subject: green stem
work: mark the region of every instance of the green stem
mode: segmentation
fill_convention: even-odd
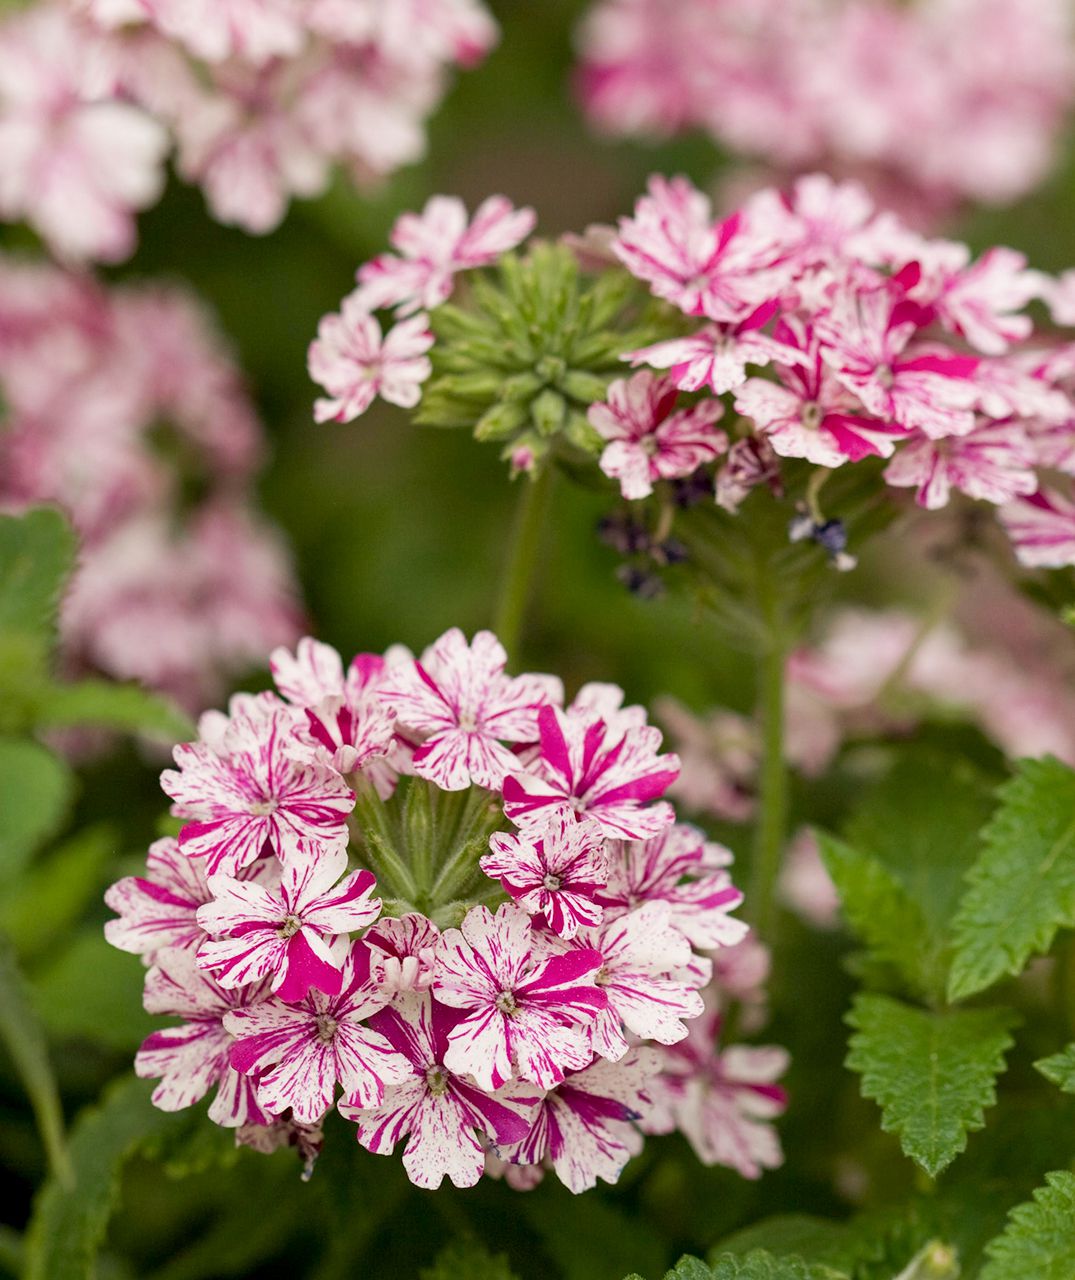
[[[530,597],[534,572],[541,544],[544,519],[552,486],[553,466],[546,461],[533,477],[522,480],[523,490],[517,510],[494,618],[494,630],[510,656],[516,654]]]
[[[786,645],[775,617],[770,615],[767,640],[759,659],[758,674],[758,701],[761,725],[762,745],[751,894],[747,901],[756,931],[762,941],[771,941],[775,909],[775,893],[786,832],[788,802],[784,739]]]

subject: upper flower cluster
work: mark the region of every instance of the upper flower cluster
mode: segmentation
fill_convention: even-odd
[[[1039,183],[1054,160],[1057,142],[1075,91],[1075,61],[1070,9],[1064,0],[936,0],[815,3],[811,0],[757,0],[747,7],[730,0],[596,0],[581,31],[580,93],[588,113],[602,129],[619,134],[665,134],[700,128],[729,150],[763,159],[783,173],[820,168],[861,178],[889,198],[903,197],[927,217],[966,199],[1002,203],[1016,199]]]
[[[356,1125],[358,1142],[382,1155],[407,1138],[403,1164],[418,1186],[473,1185],[487,1168],[529,1186],[550,1166],[574,1192],[615,1178],[646,1132],[683,1129],[703,1157],[753,1176],[780,1161],[779,1145],[765,1121],[782,1110],[782,1050],[718,1047],[714,1032],[728,1000],[754,1001],[767,966],[732,913],[742,899],[727,873],[731,855],[676,819],[663,794],[678,772],[676,757],[660,753],[660,735],[614,686],[589,685],[566,707],[560,682],[547,675],[508,676],[504,651],[492,633],[451,630],[415,660],[402,650],[357,656],[347,669],[334,649],[309,639],[273,657],[277,693],[234,696],[228,712],[203,715],[198,742],[179,747],[161,782],[184,826],[151,848],[146,875],[119,881],[106,896],[119,917],[106,927],[112,944],[146,957],[146,1008],[184,1021],[148,1037],[135,1062],[139,1075],[161,1078],[153,1099],[166,1110],[189,1106],[216,1088],[209,1116],[261,1150],[291,1141],[313,1158],[325,1114],[334,1106]]]
[[[0,446],[0,506],[10,511],[47,501],[63,506],[81,537],[80,565],[64,604],[61,626],[65,660],[168,691],[194,710],[217,698],[227,678],[265,660],[272,646],[294,639],[302,616],[289,562],[278,535],[253,516],[250,490],[264,450],[263,432],[233,361],[200,305],[174,287],[126,286],[111,288],[51,267],[0,259],[0,394],[4,407]]]
[[[202,187],[214,217],[256,234],[270,231],[282,220],[292,196],[309,197],[324,191],[334,165],[342,165],[359,183],[369,183],[422,156],[426,120],[444,92],[447,70],[479,61],[496,39],[495,25],[480,0],[180,0],[44,0],[0,25],[0,144],[6,161],[0,180],[0,217],[28,220],[58,254],[69,259],[123,260],[132,251],[136,237],[133,214],[156,201],[164,184],[164,161],[174,146],[179,174]]]
[[[760,483],[782,491],[782,459],[802,459],[820,469],[791,536],[813,538],[839,559],[844,531],[819,513],[818,482],[833,469],[880,457],[888,486],[914,489],[921,506],[944,507],[955,491],[995,505],[1021,560],[1031,566],[1075,563],[1075,505],[1049,477],[1075,474],[1075,347],[1035,333],[1028,303],[1044,298],[1060,324],[1070,312],[1070,283],[1030,270],[1021,253],[994,247],[976,260],[960,242],[926,238],[876,208],[860,186],[815,175],[799,179],[789,193],[762,190],[726,219],[686,179],[656,179],[617,231],[596,229],[572,248],[536,245],[526,258],[500,257],[500,288],[478,275],[464,304],[440,306],[456,272],[485,265],[522,238],[532,222],[501,200],[487,202],[473,225],[497,209],[501,248],[488,236],[480,253],[445,250],[442,264],[409,249],[360,268],[358,287],[311,348],[310,370],[334,397],[319,403],[319,416],[347,420],[366,408],[376,393],[412,407],[432,374],[419,416],[438,425],[471,422],[480,438],[506,439],[514,466],[533,468],[558,434],[595,455],[628,499],[645,499],[657,489],[680,505],[698,497],[717,458],[716,500],[730,512]],[[406,316],[383,341],[368,308],[390,302]],[[433,232],[436,201],[419,220],[408,214],[397,230]],[[642,371],[613,381],[609,351]],[[466,225],[461,209],[454,209],[459,245]],[[584,292],[577,279],[582,270],[597,276]],[[590,401],[587,423],[579,424],[580,402]]]

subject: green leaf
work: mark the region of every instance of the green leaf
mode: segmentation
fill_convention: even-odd
[[[894,967],[914,993],[929,999],[937,999],[944,992],[944,966],[920,905],[906,890],[897,877],[876,858],[860,852],[839,840],[819,833],[819,843],[822,859],[837,888],[844,914],[853,931],[868,946],[873,960]]]
[[[1035,1068],[1051,1082],[1066,1093],[1075,1094],[1075,1044],[1071,1044],[1064,1051],[1033,1063]]]
[[[17,517],[0,516],[0,632],[20,632],[47,639],[54,629],[61,597],[68,577],[73,568],[77,544],[74,533],[58,510],[42,506]]]
[[[955,951],[948,987],[950,1000],[959,1000],[987,988],[1003,976],[1020,974],[1032,954],[1047,952],[1059,927],[1075,928],[1075,771],[1054,758],[1021,761],[1016,776],[1000,789],[1000,807],[983,833],[984,849],[967,877],[969,885],[954,921]]]
[[[34,852],[59,829],[65,818],[74,788],[72,772],[63,761],[35,742],[14,738],[0,738],[0,881],[10,880],[21,871]]]
[[[53,1175],[68,1184],[71,1176],[64,1139],[63,1113],[44,1035],[25,983],[7,938],[0,938],[0,1038],[29,1097]]]
[[[87,725],[150,736],[169,744],[194,738],[194,726],[185,714],[165,699],[135,684],[116,684],[103,680],[89,679],[75,683],[51,685],[37,700],[35,711],[36,723],[42,727],[54,728]]]
[[[51,1034],[66,1039],[82,1039],[122,1052],[133,1051],[154,1028],[153,1020],[142,1010],[141,993],[145,971],[137,957],[117,950],[107,943],[99,927],[88,927],[75,935],[71,943],[46,970],[34,976],[35,1001],[41,1017]]]
[[[934,1178],[966,1148],[967,1134],[984,1126],[984,1109],[995,1104],[995,1077],[1005,1066],[1003,1054],[1014,1044],[1009,1031],[1017,1020],[1009,1009],[993,1009],[928,1013],[883,995],[858,995],[846,1020],[855,1031],[850,1041],[846,1065],[862,1075],[862,1094],[882,1106],[882,1129],[898,1135],[904,1152]]]
[[[1033,1192],[1033,1200],[1013,1209],[1005,1232],[987,1246],[988,1259],[981,1273],[980,1280],[1070,1280],[1075,1274],[1075,1175],[1069,1172],[1054,1172],[1046,1175],[1046,1186]]]
[[[809,1264],[797,1257],[778,1257],[764,1250],[754,1250],[745,1256],[729,1253],[720,1254],[708,1265],[694,1257],[686,1256],[671,1270],[665,1274],[664,1280],[850,1280],[846,1273],[821,1264]],[[637,1274],[626,1280],[642,1280]]]
[[[460,1240],[452,1243],[439,1253],[433,1265],[422,1269],[419,1280],[515,1280],[515,1274],[511,1269],[505,1254],[492,1255],[480,1242],[469,1240]]]
[[[151,1137],[186,1121],[184,1116],[157,1110],[149,1100],[151,1085],[140,1080],[124,1079],[106,1092],[100,1104],[82,1112],[72,1130],[69,1150],[75,1178],[70,1190],[51,1177],[37,1197],[27,1235],[28,1255],[25,1280],[93,1280],[95,1257],[104,1238],[109,1219],[119,1197],[121,1166]]]
[[[0,927],[7,932],[18,955],[25,960],[49,951],[61,936],[68,934],[81,918],[90,899],[98,896],[105,883],[115,847],[115,835],[110,827],[98,826],[85,829],[38,861],[14,883],[0,900]]]

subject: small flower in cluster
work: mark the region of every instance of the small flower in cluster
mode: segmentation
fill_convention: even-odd
[[[119,679],[138,679],[196,711],[218,698],[232,678],[264,662],[273,645],[294,642],[301,623],[301,609],[289,555],[279,533],[254,513],[254,482],[264,454],[264,434],[232,357],[199,303],[174,287],[127,285],[106,288],[88,276],[0,257],[0,398],[5,406],[0,432],[0,505],[15,512],[40,502],[56,503],[66,511],[81,539],[80,562],[62,606],[61,631],[64,664],[72,671],[97,670]]]
[[[677,757],[660,752],[660,734],[614,685],[587,684],[568,705],[559,680],[542,674],[507,675],[505,651],[489,631],[467,638],[453,628],[422,653],[359,654],[347,667],[335,650],[309,638],[272,654],[275,691],[234,696],[227,711],[203,714],[197,742],[180,746],[161,781],[183,826],[151,848],[145,874],[120,880],[105,897],[118,916],[105,927],[109,941],[146,961],[146,1009],[183,1021],[151,1035],[136,1058],[137,1074],[159,1080],[153,1100],[169,1110],[188,1106],[213,1092],[210,1120],[235,1130],[237,1142],[265,1152],[292,1145],[311,1169],[329,1110],[338,1109],[368,1151],[387,1156],[404,1142],[403,1165],[416,1186],[472,1186],[488,1169],[530,1186],[549,1168],[575,1192],[616,1179],[648,1131],[698,1127],[686,1105],[672,1117],[665,1094],[683,1073],[671,1056],[706,1010],[702,990],[723,974],[727,999],[755,1005],[756,967],[735,958],[747,940],[727,850],[677,821],[664,795],[678,774]],[[735,1046],[724,1050],[719,1071],[730,1092],[721,1120],[706,1112],[703,1156],[738,1145],[751,1082],[735,1064]]]
[[[1030,567],[1075,563],[1068,511],[1075,458],[1075,345],[1036,330],[1029,306],[1037,298],[1048,302],[1060,324],[1069,312],[1070,283],[1031,270],[1021,253],[995,246],[976,258],[960,243],[926,237],[875,206],[863,186],[815,174],[798,178],[787,190],[758,190],[727,216],[684,178],[653,177],[632,213],[602,235],[514,251],[533,226],[533,216],[494,196],[468,221],[459,202],[437,196],[421,215],[404,214],[392,236],[396,250],[359,268],[359,285],[311,348],[310,368],[332,398],[318,401],[316,417],[350,419],[380,394],[415,409],[419,423],[472,426],[477,439],[500,441],[515,474],[560,462],[576,473],[588,457],[617,488],[629,511],[605,518],[601,533],[626,559],[618,575],[639,596],[656,595],[671,564],[704,562],[705,539],[732,533],[722,516],[700,521],[697,509],[707,498],[733,516],[758,492],[785,503],[790,540],[815,544],[836,570],[856,567],[855,524],[876,492],[895,513],[907,488],[926,510],[975,501],[994,506],[1020,560]],[[395,306],[398,318],[386,339],[364,308]],[[458,301],[444,303],[458,273],[480,275]],[[844,472],[823,503],[822,483],[837,470]]]
[[[968,200],[1007,204],[1037,186],[1052,165],[1075,84],[1070,11],[1063,0],[1042,0],[1030,7],[1017,0],[934,0],[927,4],[815,4],[810,0],[758,0],[746,8],[734,0],[594,0],[581,30],[580,96],[593,123],[605,133],[666,136],[701,129],[725,150],[761,159],[779,173],[819,168],[869,179],[879,191],[897,192],[923,217],[935,217]]]
[[[365,187],[422,156],[426,121],[444,94],[449,68],[474,66],[498,37],[495,24],[480,0],[261,0],[42,0],[35,8],[0,24],[0,137],[7,162],[0,183],[0,217],[29,221],[59,256],[73,260],[122,260],[135,248],[135,213],[155,202],[164,186],[166,157],[173,150],[179,175],[201,186],[213,216],[255,234],[271,231],[285,216],[291,197],[314,197],[324,190],[336,165]]]

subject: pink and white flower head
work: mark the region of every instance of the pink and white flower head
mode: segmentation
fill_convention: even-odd
[[[608,838],[642,839],[655,835],[674,820],[671,806],[658,799],[678,776],[679,762],[675,755],[659,755],[660,731],[648,725],[614,731],[600,716],[565,713],[548,705],[538,712],[540,753],[526,772],[507,777],[504,783],[505,813],[518,826],[526,832],[556,816],[590,818]]]
[[[461,630],[452,628],[424,652],[420,660],[391,669],[378,688],[379,697],[392,708],[404,732],[420,740],[410,765],[416,775],[429,779],[445,790],[462,790],[472,785],[499,791],[506,774],[516,766],[516,758],[504,743],[533,743],[537,737],[538,709],[563,700],[562,686],[558,679],[545,676],[508,677],[504,671],[508,655],[491,631],[478,632],[469,646]]]
[[[642,1143],[641,1119],[655,1112],[648,1090],[663,1061],[650,1044],[677,1043],[700,1013],[716,955],[732,950],[745,929],[728,914],[741,900],[728,876],[729,853],[674,821],[660,794],[676,774],[673,758],[658,756],[659,734],[616,685],[584,685],[565,713],[560,682],[544,675],[505,676],[504,650],[489,632],[469,644],[453,629],[416,661],[406,652],[358,656],[346,670],[336,650],[309,639],[272,655],[278,692],[234,696],[228,714],[208,711],[161,780],[185,826],[150,850],[146,876],[122,879],[105,898],[120,916],[106,927],[111,942],[150,961],[146,1007],[186,1020],[149,1038],[138,1058],[139,1073],[164,1077],[156,1095],[169,1109],[191,1105],[217,1084],[211,1119],[237,1129],[237,1142],[266,1151],[293,1144],[309,1169],[322,1141],[321,1123],[335,1102],[367,1150],[386,1155],[405,1137],[404,1168],[418,1186],[473,1185],[488,1166],[518,1185],[532,1185],[548,1163],[574,1192],[616,1177]],[[360,734],[329,734],[328,710],[385,720],[388,739],[423,737],[398,785],[379,788],[369,771],[388,757],[359,758]],[[507,768],[529,759],[547,792],[521,821],[508,778],[483,765],[501,751]],[[455,736],[468,773],[442,769],[444,740]],[[580,741],[558,774],[548,735],[566,744],[565,734]]]
[[[469,221],[462,201],[455,197],[433,196],[421,214],[405,213],[397,220],[389,239],[399,255],[383,254],[361,267],[358,273],[359,288],[355,296],[369,311],[395,307],[397,316],[402,317],[439,306],[451,296],[455,275],[460,271],[487,266],[523,242],[533,229],[537,218],[531,209],[516,209],[504,196],[493,196],[484,201]]]
[[[348,857],[343,847],[322,853],[300,847],[298,853],[284,864],[278,889],[273,890],[220,873],[209,878],[208,887],[214,898],[199,909],[198,922],[210,937],[202,943],[197,954],[200,965],[212,972],[223,987],[239,987],[271,976],[270,990],[285,1002],[294,1003],[304,998],[311,986],[328,996],[340,993],[344,957],[335,941],[372,923],[380,913],[381,900],[371,897],[375,881],[371,873],[361,869],[343,877]]]
[[[647,498],[658,480],[691,475],[698,467],[719,455],[727,447],[727,436],[712,426],[723,414],[723,405],[712,399],[675,412],[677,392],[672,380],[643,371],[626,380],[615,381],[609,388],[608,402],[591,406],[588,420],[607,443],[598,464],[606,475],[619,480],[622,494],[627,499]]]
[[[386,335],[360,298],[354,294],[343,300],[341,314],[324,317],[309,351],[309,375],[325,389],[329,396],[318,400],[315,406],[316,421],[348,422],[365,413],[378,395],[389,403],[412,409],[419,401],[421,384],[428,378],[432,367],[426,354],[434,343],[425,314],[418,314],[396,324]]]
[[[582,1068],[591,1058],[584,1030],[607,1005],[605,996],[593,983],[602,959],[598,953],[585,947],[552,956],[542,955],[527,912],[507,903],[494,914],[482,906],[469,911],[460,930],[447,930],[439,943],[433,990],[438,1002],[466,1012],[449,1033],[445,1064],[456,1073],[471,1075],[482,1089],[492,1092],[514,1077],[532,1082],[543,1088],[555,1087],[569,1070]]]
[[[178,746],[174,754],[178,769],[165,771],[161,784],[175,802],[173,813],[189,820],[179,834],[181,849],[190,856],[205,856],[208,875],[221,871],[232,875],[268,852],[285,862],[303,855],[303,844],[329,852],[347,843],[346,819],[354,805],[354,794],[338,774],[322,766],[299,761],[288,751],[295,726],[295,713],[268,693],[255,696],[237,694],[230,703],[229,717],[213,727],[212,740]]]
[[[1027,496],[1015,498],[1002,507],[999,514],[1021,564],[1030,567],[1061,567],[1075,563],[1075,502],[1057,490],[1040,490]]]
[[[331,996],[313,988],[302,998],[287,1003],[278,996],[231,1012],[224,1021],[228,1031],[236,1038],[230,1050],[231,1065],[242,1074],[255,1077],[258,1101],[270,1114],[278,1115],[289,1109],[299,1124],[317,1124],[333,1104],[337,1083],[343,1087],[345,1098],[360,1106],[379,1106],[387,1088],[407,1078],[408,1065],[385,1038],[365,1025],[370,1016],[386,1004],[386,996],[371,977],[370,952],[363,942],[351,945],[344,962],[340,989]]]
[[[359,1143],[372,1153],[389,1155],[403,1138],[408,1140],[402,1162],[413,1184],[435,1190],[446,1176],[457,1187],[474,1186],[483,1174],[486,1150],[493,1144],[512,1144],[525,1138],[542,1091],[513,1079],[491,1093],[476,1086],[467,1074],[457,1074],[447,1062],[450,1032],[456,1017],[452,1010],[426,996],[417,996],[374,1015],[370,1024],[410,1065],[410,1074],[400,1083],[388,1089],[380,1107],[364,1107],[349,1099],[340,1102],[340,1114],[356,1123]]]
[[[524,834],[494,834],[490,841],[491,853],[481,859],[482,870],[491,878],[499,881],[512,900],[546,925],[553,933],[565,938],[572,938],[580,927],[597,925],[603,912],[598,898],[609,874],[605,839],[599,827],[587,821],[579,822],[561,816],[553,816],[545,829],[536,827]]]

